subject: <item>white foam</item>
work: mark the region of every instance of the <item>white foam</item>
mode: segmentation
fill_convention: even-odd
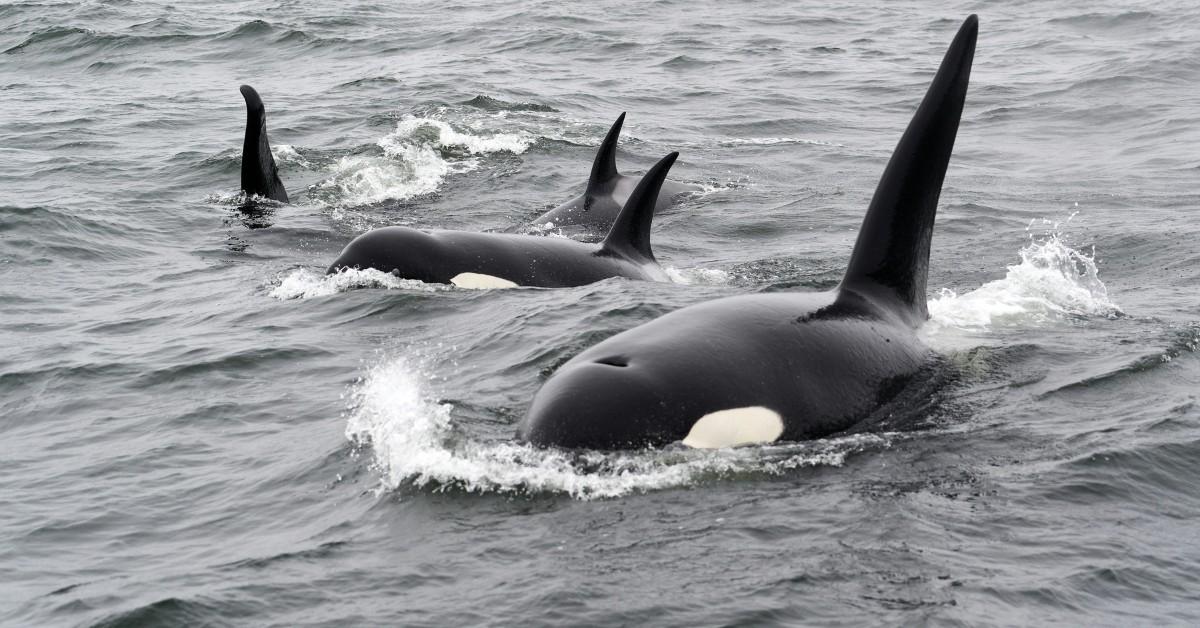
[[[730,279],[730,274],[726,271],[718,269],[697,268],[681,269],[670,265],[662,268],[671,282],[687,285],[726,285]]]
[[[331,167],[332,175],[315,188],[332,194],[334,205],[345,206],[364,205],[390,200],[402,200],[436,192],[448,175],[472,171],[479,165],[474,155],[501,152],[523,153],[536,141],[537,137],[524,133],[513,133],[475,134],[457,130],[445,121],[430,118],[409,116],[398,123],[396,129],[376,142],[383,155],[353,155],[340,158]]]
[[[297,151],[293,145],[281,144],[277,145],[272,145],[271,149],[274,160],[278,163],[283,164],[291,163],[305,169],[311,169],[311,164]]]
[[[447,122],[431,118],[409,116],[399,122],[395,132],[387,138],[405,141],[423,141],[438,147],[461,147],[473,154],[479,154],[500,152],[523,153],[536,141],[536,137],[524,132],[512,133],[496,133],[484,136],[457,131]],[[428,140],[422,139],[428,135],[433,135]]]
[[[279,282],[269,293],[271,297],[282,300],[327,296],[352,289],[363,288],[404,289],[424,291],[435,291],[447,288],[436,284],[428,284],[417,280],[401,279],[391,274],[372,269],[344,269],[332,275],[317,274],[307,269],[300,268],[280,277]]]
[[[840,466],[851,453],[889,446],[894,435],[863,435],[798,444],[715,450],[692,450],[681,447],[633,452],[569,452],[552,449],[541,449],[507,440],[484,443],[456,434],[451,419],[452,405],[432,402],[423,386],[432,377],[406,358],[394,358],[371,368],[354,390],[345,434],[358,448],[371,447],[375,468],[382,474],[380,490],[393,490],[402,486],[460,489],[477,492],[522,493],[563,493],[579,499],[604,498],[694,484],[703,481],[740,474],[780,474],[793,469],[812,466]]]
[[[318,189],[333,193],[336,204],[353,206],[377,203],[387,200],[401,200],[435,192],[448,174],[452,172],[452,165],[427,146],[409,145],[398,149],[388,156],[348,156],[338,159],[332,166],[332,176],[316,185]],[[471,164],[458,164],[458,170],[463,171],[475,167]]]
[[[1110,300],[1106,287],[1099,278],[1094,253],[1088,254],[1072,248],[1057,231],[1046,237],[1033,240],[1019,252],[1021,263],[1008,267],[1005,278],[989,282],[970,292],[960,295],[949,289],[942,289],[939,295],[928,303],[933,331],[939,326],[974,329],[1035,324],[1071,316],[1115,316],[1120,314],[1120,308]]]

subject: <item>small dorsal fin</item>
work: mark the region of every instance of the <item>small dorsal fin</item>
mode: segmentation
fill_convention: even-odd
[[[288,199],[285,189],[278,175],[278,171],[270,147],[266,127],[265,106],[255,89],[247,85],[241,85],[240,90],[246,102],[247,112],[247,123],[243,149],[241,173],[241,187],[247,196],[256,195],[277,201],[287,203]]]
[[[949,48],[922,102],[896,148],[879,182],[860,231],[840,289],[858,292],[876,299],[883,299],[914,326],[927,319],[926,286],[930,245],[940,191],[951,154],[965,99],[978,31],[977,16],[971,15],[966,19]]]
[[[602,244],[600,253],[620,255],[631,258],[643,258],[648,261],[655,261],[650,244],[650,230],[659,192],[668,173],[678,156],[678,152],[672,152],[657,163],[645,174],[627,200]]]
[[[624,111],[612,125],[597,152],[588,181],[584,197],[587,199],[607,193],[613,183],[619,176],[616,166],[616,150],[625,115]]]

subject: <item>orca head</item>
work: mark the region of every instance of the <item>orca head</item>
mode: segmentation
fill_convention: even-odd
[[[367,232],[357,237],[346,246],[338,257],[329,267],[326,274],[333,274],[346,269],[372,269],[396,275],[402,278],[426,281],[437,281],[433,274],[432,261],[437,259],[437,242],[430,234],[414,229],[403,227],[384,227]]]
[[[665,360],[648,352],[613,353],[591,351],[561,368],[539,391],[518,431],[518,438],[537,446],[597,449],[620,449],[661,446],[676,442],[695,448],[715,448],[772,442],[783,436],[783,416],[769,405],[755,398],[755,390],[730,391],[726,378],[728,364],[714,365],[695,360],[693,355],[678,354]]]
[[[834,303],[832,293],[810,293],[802,295],[758,295],[750,305],[736,298],[713,301],[681,310],[607,339],[577,355],[561,367],[539,389],[518,430],[518,438],[535,445],[572,448],[619,449],[666,445],[677,442],[694,447],[710,448],[772,442],[783,437],[785,412],[806,414],[807,398],[826,393],[820,379],[800,379],[787,367],[797,361],[786,357],[776,334],[787,333],[799,323],[792,318],[799,311],[812,310],[814,318]]]

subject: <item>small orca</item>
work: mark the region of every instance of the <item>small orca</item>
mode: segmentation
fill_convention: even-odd
[[[372,230],[354,239],[326,272],[333,273],[349,268],[374,269],[394,274],[402,278],[434,283],[448,283],[467,288],[497,288],[521,286],[554,287],[578,286],[617,276],[638,279],[666,281],[667,277],[655,260],[650,245],[649,234],[659,190],[678,154],[673,152],[654,165],[632,192],[606,237],[599,246],[558,237],[442,230],[426,231],[404,227],[389,227]]]
[[[928,317],[925,292],[930,244],[938,200],[963,108],[977,37],[977,17],[971,14],[961,26],[925,96],[884,171],[861,228],[844,278],[839,287],[828,293],[774,293],[728,297],[683,308],[602,341],[568,361],[540,388],[518,430],[518,439],[540,446],[605,449],[662,446],[676,441],[699,449],[820,438],[852,427],[894,396],[935,357],[914,332]]]
[[[536,227],[551,228],[578,227],[590,233],[605,233],[613,223],[638,181],[638,177],[619,174],[616,165],[616,153],[618,141],[625,117],[624,111],[613,124],[597,152],[584,193],[543,214],[531,223]],[[659,212],[671,206],[675,198],[682,194],[699,191],[699,186],[664,180],[654,211]]]
[[[284,203],[290,202],[278,174],[278,170],[271,151],[266,126],[265,106],[257,91],[249,85],[241,85],[240,90],[245,100],[247,109],[247,123],[243,148],[241,171],[241,188],[247,197],[257,196]]]

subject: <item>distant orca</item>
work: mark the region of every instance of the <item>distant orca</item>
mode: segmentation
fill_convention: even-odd
[[[289,202],[287,194],[278,174],[278,170],[270,148],[266,126],[265,106],[255,89],[247,85],[241,85],[240,90],[245,100],[247,109],[247,123],[243,148],[241,175],[241,188],[247,197],[258,196],[285,203]]]
[[[823,437],[849,428],[894,395],[934,357],[932,351],[920,342],[913,331],[928,317],[925,295],[930,244],[938,199],[962,112],[977,36],[977,17],[972,15],[965,20],[882,176],[862,226],[845,276],[839,288],[827,293],[777,293],[730,297],[683,308],[603,341],[564,364],[537,393],[517,436],[535,445],[608,449],[663,445],[678,441],[693,447],[709,448]]]
[[[570,227],[581,227],[592,233],[605,233],[613,223],[638,181],[638,177],[619,174],[616,167],[616,153],[618,140],[625,117],[623,112],[613,124],[597,152],[584,193],[562,204],[539,217],[532,224],[540,227],[551,226],[555,228]],[[698,186],[669,181],[664,181],[654,211],[659,212],[670,206],[677,195],[701,190]]]
[[[600,247],[563,238],[539,236],[458,231],[425,231],[403,227],[386,227],[365,233],[351,242],[326,272],[332,273],[349,268],[371,268],[406,278],[435,283],[448,283],[469,288],[498,288],[520,286],[561,287],[584,285],[615,276],[664,281],[668,278],[655,261],[650,245],[649,234],[659,190],[678,153],[671,153],[658,162],[637,185]]]

